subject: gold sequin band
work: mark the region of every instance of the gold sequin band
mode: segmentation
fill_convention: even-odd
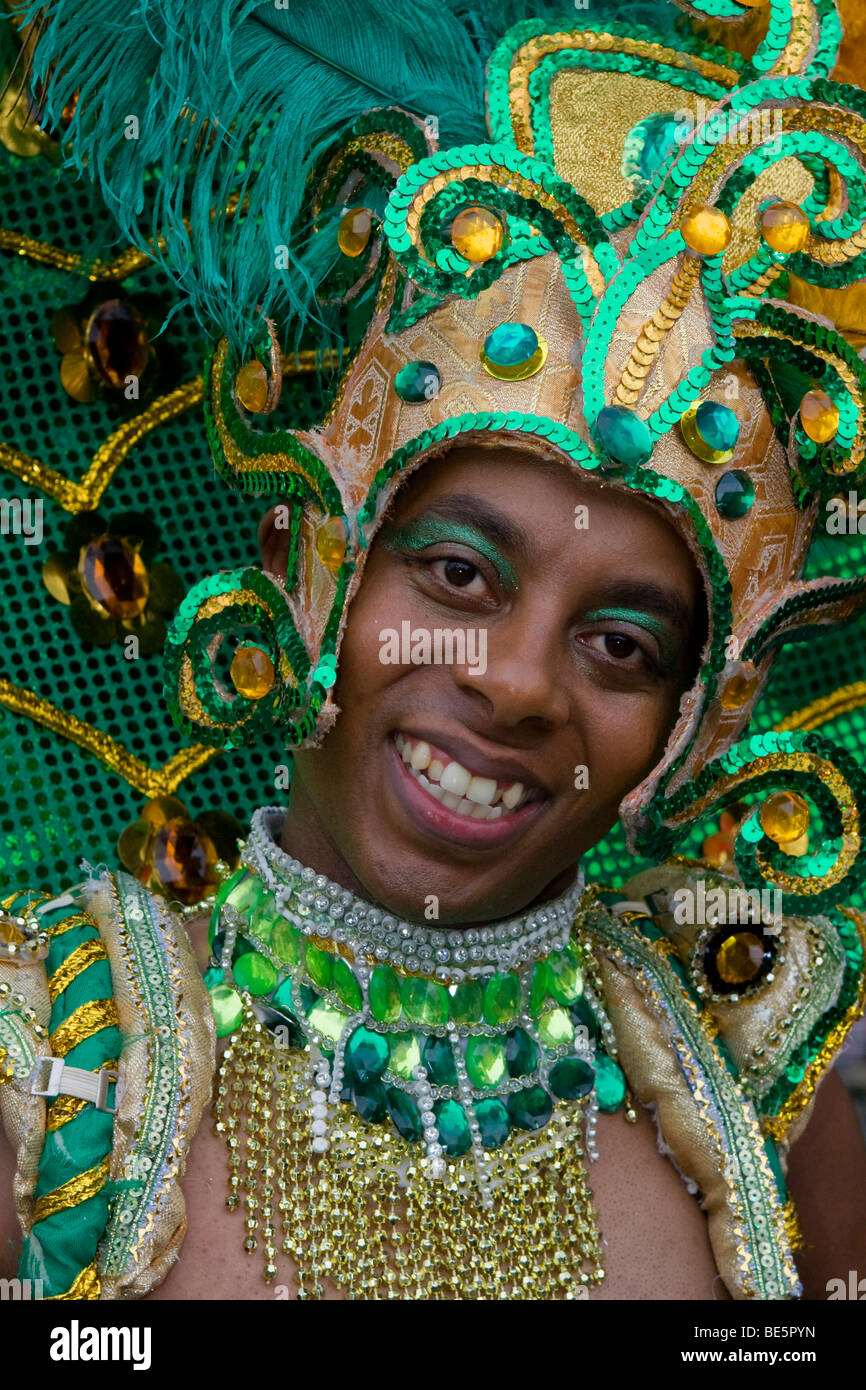
[[[110,1161],[107,1155],[101,1163],[77,1175],[61,1186],[39,1198],[34,1205],[32,1225],[35,1226],[49,1217],[78,1205],[93,1197],[104,1187],[109,1175]]]
[[[52,925],[46,929],[47,933],[52,939],[78,927],[85,926],[95,927],[95,923],[88,914],[81,912],[76,912]]]
[[[859,681],[836,689],[828,695],[824,696],[793,712],[773,727],[778,732],[797,730],[813,730],[834,719],[866,705],[866,681]]]
[[[78,1007],[50,1036],[51,1049],[55,1057],[65,1057],[75,1046],[103,1028],[120,1025],[117,1009],[113,999],[100,999],[86,1002]]]
[[[687,255],[676,274],[667,297],[644,326],[630,355],[615,393],[616,403],[633,406],[646,384],[646,378],[660,351],[664,340],[685,309],[700,273],[701,263],[697,257]]]
[[[101,1295],[101,1283],[97,1268],[97,1264],[95,1260],[82,1270],[70,1288],[65,1293],[47,1296],[45,1301],[71,1301],[86,1300],[91,1301],[98,1300]]]
[[[89,939],[73,950],[70,954],[48,978],[47,985],[50,1000],[52,1005],[59,995],[67,989],[74,979],[96,961],[107,959],[107,953],[101,939]]]

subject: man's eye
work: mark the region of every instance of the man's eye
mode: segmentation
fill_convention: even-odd
[[[451,557],[432,561],[432,569],[436,575],[451,587],[460,589],[480,598],[487,589],[486,581],[477,566],[467,560]]]
[[[590,634],[587,639],[588,644],[605,655],[619,661],[632,661],[636,657],[646,660],[646,655],[635,639],[624,633],[606,632]]]

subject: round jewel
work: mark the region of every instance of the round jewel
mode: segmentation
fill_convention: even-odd
[[[548,349],[546,341],[528,325],[517,323],[503,323],[496,328],[486,337],[481,355],[482,365],[491,376],[501,380],[522,380],[532,376],[542,367],[547,357]]]
[[[504,233],[502,222],[491,210],[478,206],[471,206],[460,210],[451,225],[451,240],[455,250],[468,261],[477,264],[484,263],[496,255],[503,245]]]

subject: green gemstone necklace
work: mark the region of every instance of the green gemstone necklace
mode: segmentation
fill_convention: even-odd
[[[329,1163],[345,1168],[347,1152],[377,1153],[376,1170],[383,1179],[382,1162],[406,1198],[471,1186],[481,1210],[492,1220],[516,1174],[547,1162],[552,1192],[568,1174],[569,1199],[591,1206],[580,1160],[597,1157],[594,1134],[597,1112],[618,1110],[626,1100],[626,1081],[614,1058],[617,1045],[600,999],[585,977],[581,929],[588,912],[581,876],[562,896],[512,920],[464,931],[404,923],[305,867],[279,847],[283,808],[264,808],[255,814],[239,870],[218,893],[211,924],[211,966],[206,975],[219,1036],[233,1035],[220,1070],[216,1128],[229,1138],[230,1206],[236,1206],[246,1182],[247,1249],[256,1248],[256,1210],[265,1210],[266,1278],[274,1278],[273,1191],[250,1194],[251,1169],[258,1167],[262,1147],[251,1112],[246,1114],[247,1177],[240,1165],[241,1098],[246,1090],[263,1105],[268,1126],[278,1110],[284,1134],[303,1128],[307,1143],[304,1174],[276,1146],[263,1180],[277,1183],[296,1173],[282,1197],[298,1206],[298,1183],[317,1193]],[[600,1261],[586,1258],[594,1221],[579,1222],[579,1283],[601,1278]],[[287,1233],[283,1247],[303,1266],[302,1238]],[[283,1104],[263,1100],[272,1084],[282,1088]],[[389,1286],[387,1261],[375,1277]]]

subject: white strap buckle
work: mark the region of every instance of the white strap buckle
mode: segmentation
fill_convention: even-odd
[[[114,1114],[117,1108],[107,1104],[108,1085],[118,1080],[118,1074],[115,1070],[105,1069],[95,1072],[66,1065],[61,1058],[37,1058],[35,1068],[31,1078],[30,1094],[35,1096],[54,1097],[62,1094],[85,1100],[94,1104],[97,1110]]]

